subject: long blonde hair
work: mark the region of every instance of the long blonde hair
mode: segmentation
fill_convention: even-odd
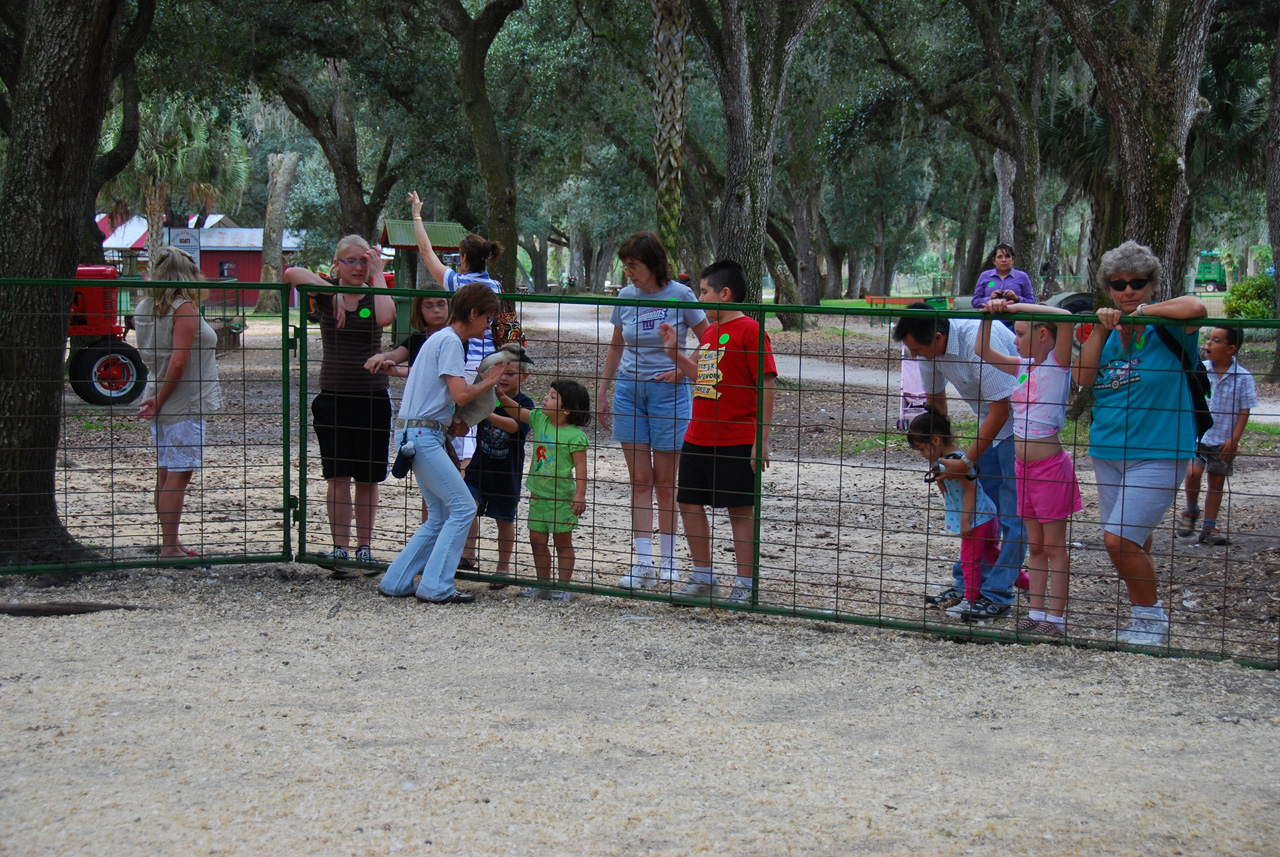
[[[187,251],[165,244],[157,250],[151,269],[152,279],[157,281],[172,282],[203,282],[205,278],[191,255]],[[172,310],[174,302],[179,297],[200,306],[205,290],[193,287],[154,287],[152,291],[155,315],[159,316],[168,315]]]

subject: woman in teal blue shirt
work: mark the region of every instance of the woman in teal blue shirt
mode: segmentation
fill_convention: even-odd
[[[1169,640],[1169,619],[1160,601],[1151,550],[1153,533],[1174,501],[1195,447],[1196,429],[1182,357],[1153,326],[1139,320],[1144,317],[1190,320],[1206,317],[1206,307],[1190,294],[1151,304],[1162,273],[1160,261],[1150,249],[1129,240],[1102,256],[1097,277],[1099,285],[1110,294],[1116,306],[1097,310],[1099,320],[1083,346],[1075,368],[1075,381],[1082,387],[1091,386],[1095,397],[1089,451],[1094,465],[1106,550],[1128,591],[1132,617],[1127,627],[1117,633],[1117,642],[1140,646],[1165,646]],[[1198,323],[1165,328],[1193,360],[1198,352]]]

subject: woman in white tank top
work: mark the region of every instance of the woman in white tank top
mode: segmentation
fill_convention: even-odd
[[[216,360],[216,334],[202,318],[198,306],[202,291],[195,287],[159,286],[136,306],[135,318],[140,352],[151,370],[145,398],[140,404],[140,415],[151,421],[158,463],[154,500],[161,531],[160,557],[164,559],[195,557],[198,553],[182,544],[178,532],[187,488],[195,472],[202,467],[206,415],[218,409],[221,403]],[[197,282],[204,279],[192,257],[183,250],[168,246],[160,247],[152,261],[152,279],[158,282]]]

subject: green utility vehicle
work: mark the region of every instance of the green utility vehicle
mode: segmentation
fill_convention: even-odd
[[[1194,286],[1197,291],[1215,292],[1226,291],[1228,285],[1225,268],[1218,250],[1201,251],[1194,279]]]

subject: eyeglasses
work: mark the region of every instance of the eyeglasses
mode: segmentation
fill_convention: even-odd
[[[624,263],[623,267],[625,271],[633,273],[639,271],[642,267],[646,267],[643,262],[632,261]]]
[[[1115,291],[1123,291],[1127,288],[1131,288],[1135,291],[1139,291],[1148,285],[1150,279],[1144,278],[1135,278],[1128,280],[1117,279],[1115,280],[1110,280],[1108,284],[1110,288]]]
[[[347,258],[335,260],[338,262],[353,267],[361,265],[367,265],[369,260],[364,257],[358,257],[356,258]]]

